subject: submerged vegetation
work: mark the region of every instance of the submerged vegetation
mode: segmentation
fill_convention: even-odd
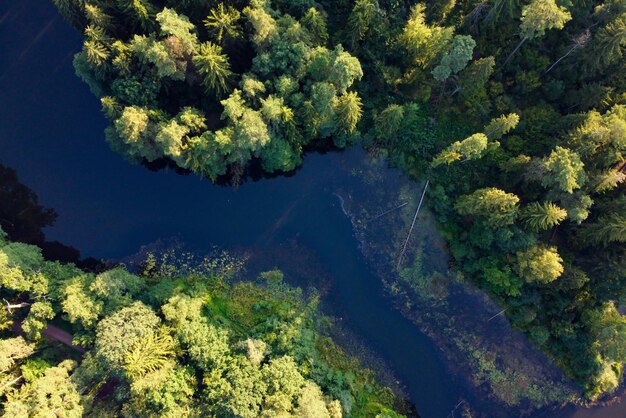
[[[0,311],[1,395],[5,417],[41,416],[168,416],[281,417],[296,416],[336,418],[342,416],[369,417],[374,416],[401,417],[393,410],[402,405],[391,391],[376,384],[372,373],[344,354],[330,339],[319,333],[320,316],[317,311],[317,298],[284,284],[281,271],[263,272],[258,283],[229,281],[241,263],[225,255],[205,259],[197,265],[151,256],[143,263],[143,274],[135,275],[119,266],[96,274],[80,270],[73,265],[44,260],[37,246],[8,241],[0,229],[0,294],[6,306]]]
[[[594,399],[618,387],[626,357],[626,320],[618,311],[626,294],[626,197],[623,192],[626,175],[626,7],[623,1],[488,0],[480,1],[430,0],[423,4],[402,0],[239,1],[224,3],[209,0],[169,1],[54,0],[66,19],[85,34],[84,50],[75,56],[76,71],[102,100],[104,112],[112,122],[105,134],[112,147],[135,161],[168,158],[181,166],[213,179],[228,173],[239,178],[249,162],[256,159],[267,172],[290,170],[299,164],[303,149],[358,142],[384,156],[414,177],[431,180],[427,199],[449,244],[457,269],[501,303],[509,320],[547,354]]]

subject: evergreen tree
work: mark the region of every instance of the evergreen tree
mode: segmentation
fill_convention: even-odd
[[[538,232],[542,230],[546,230],[559,224],[567,217],[567,212],[552,202],[546,202],[542,203],[534,202],[525,207],[522,212],[522,217],[527,228],[534,232]]]
[[[223,44],[226,39],[232,40],[241,38],[243,35],[238,22],[240,18],[240,14],[238,10],[230,6],[225,6],[222,2],[210,10],[209,14],[204,21],[205,26],[209,31],[218,43]]]
[[[572,16],[565,8],[556,4],[555,0],[535,0],[523,7],[520,28],[520,36],[521,40],[504,62],[505,66],[513,56],[526,41],[538,38],[544,36],[546,31],[554,28],[558,29],[562,29],[567,22],[571,20]]]
[[[210,42],[201,43],[197,54],[193,58],[193,63],[203,80],[203,84],[207,91],[215,92],[218,96],[226,93],[229,89],[229,80],[232,75],[228,58],[222,51],[221,47]]]
[[[516,219],[518,212],[518,206],[519,198],[514,194],[506,192],[496,188],[485,188],[479,189],[468,195],[465,195],[458,199],[455,208],[459,214],[466,216],[471,216],[484,218],[488,225],[493,228],[503,227],[512,224]]]
[[[336,118],[336,124],[338,131],[349,134],[354,132],[357,124],[361,117],[362,111],[362,104],[361,99],[356,92],[347,92],[347,93],[339,97],[335,106]]]

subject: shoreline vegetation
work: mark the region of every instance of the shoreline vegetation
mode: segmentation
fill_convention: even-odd
[[[319,330],[327,320],[317,311],[318,295],[286,285],[279,270],[262,273],[256,283],[232,280],[242,266],[242,261],[222,252],[198,260],[187,254],[148,255],[142,264],[141,275],[135,275],[118,266],[95,273],[80,270],[73,265],[44,260],[38,247],[9,241],[0,229],[0,293],[7,306],[2,311],[0,324],[3,365],[0,374],[4,412],[7,416],[22,417],[52,413],[69,417],[115,413],[122,416],[195,416],[201,411],[221,416],[257,417],[262,416],[360,417],[381,416],[398,418],[412,412],[392,391],[377,384],[371,371],[362,368],[356,359],[349,357]],[[65,340],[73,334],[72,347]]]
[[[399,269],[397,262],[424,186],[411,181],[394,170],[389,170],[382,159],[364,155],[365,164],[358,164],[359,170],[352,173],[355,183],[339,192],[344,198],[344,204],[361,251],[382,280],[387,293],[398,309],[428,336],[442,352],[448,366],[464,385],[463,396],[459,405],[475,417],[489,416],[507,411],[511,415],[535,413],[541,410],[558,409],[583,400],[580,388],[570,381],[540,352],[533,347],[522,334],[515,330],[498,314],[502,310],[488,296],[458,275],[449,265],[449,249],[437,230],[433,214],[426,208],[421,210],[409,244],[406,258]]]
[[[502,315],[584,390],[584,397],[591,402],[615,391],[623,380],[622,372],[626,357],[626,318],[618,311],[626,296],[626,155],[626,10],[622,1],[608,0],[594,4],[583,1],[559,2],[552,0],[459,2],[452,0],[430,0],[425,3],[401,0],[237,1],[233,2],[142,0],[130,1],[54,0],[64,18],[85,35],[84,49],[75,56],[75,70],[101,100],[104,112],[111,122],[105,136],[113,148],[135,162],[168,159],[213,181],[227,175],[237,184],[252,161],[268,173],[290,171],[300,164],[302,151],[330,146],[343,147],[358,143],[404,170],[411,178],[430,181],[426,199],[452,255],[454,272],[487,293],[503,310]],[[405,266],[399,273],[408,286],[421,290],[414,268]],[[484,366],[490,361],[478,356]]]

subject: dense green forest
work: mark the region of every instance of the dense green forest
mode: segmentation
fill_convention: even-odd
[[[240,262],[224,254],[208,257],[193,265],[187,256],[148,257],[142,265],[142,275],[132,274],[120,266],[92,274],[69,264],[45,260],[37,246],[10,241],[0,228],[0,294],[6,306],[0,310],[0,388],[5,417],[55,416],[69,417],[92,416],[115,416],[136,417],[161,416],[286,417],[293,416],[326,418],[372,416],[401,417],[393,409],[402,405],[391,391],[376,384],[372,373],[344,354],[330,339],[318,332],[325,320],[317,312],[317,298],[284,284],[281,271],[262,273],[258,283],[229,280],[240,266]]]
[[[510,321],[553,358],[593,399],[618,387],[626,357],[626,321],[618,310],[626,296],[626,197],[623,192],[626,175],[626,5],[625,1],[547,0],[433,0],[422,3],[404,0],[260,0],[242,1],[54,0],[64,17],[85,35],[84,49],[75,56],[75,69],[100,99],[110,123],[105,135],[112,147],[134,161],[152,161],[165,158],[213,180],[226,174],[238,181],[250,165],[259,164],[268,172],[293,170],[300,163],[302,151],[359,143],[404,169],[412,177],[431,180],[426,201],[435,212],[458,269],[503,305]]]

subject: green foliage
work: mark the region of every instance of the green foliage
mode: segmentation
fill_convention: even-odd
[[[362,105],[361,99],[356,92],[349,92],[337,98],[336,109],[336,122],[339,132],[348,133],[354,133],[357,124],[361,117],[362,111],[361,109]]]
[[[516,269],[519,275],[527,282],[538,282],[544,284],[550,283],[560,277],[563,272],[562,259],[554,247],[533,246],[527,250],[517,253],[517,258]]]
[[[135,381],[149,373],[157,371],[164,367],[168,359],[174,355],[174,340],[165,330],[161,329],[135,341],[132,347],[125,352],[123,368],[125,376],[131,381]]]
[[[546,158],[542,159],[542,167],[545,172],[542,176],[541,181],[545,187],[554,187],[564,192],[571,193],[576,189],[580,189],[586,180],[586,175],[584,169],[584,165],[577,153],[563,147],[557,146],[555,150]]]
[[[262,284],[243,282],[233,285],[226,283],[227,274],[241,263],[226,255],[217,259],[205,259],[197,266],[188,265],[192,259],[184,258],[184,267],[176,267],[177,258],[158,260],[152,256],[146,263],[151,277],[136,276],[119,267],[94,275],[75,268],[45,261],[34,247],[2,241],[2,249],[11,254],[12,267],[45,271],[56,296],[41,294],[30,288],[19,293],[23,299],[44,298],[50,302],[38,301],[15,309],[30,308],[21,326],[29,338],[38,337],[37,348],[22,337],[0,338],[0,396],[5,397],[4,412],[12,417],[43,416],[81,416],[85,413],[130,416],[193,416],[202,415],[255,417],[262,416],[298,416],[341,417],[343,410],[352,410],[355,416],[364,416],[370,401],[386,411],[393,411],[395,395],[379,396],[378,391],[383,391],[366,371],[320,334],[316,326],[320,317],[316,310],[316,298],[305,298],[301,290],[287,287],[279,270],[261,274]],[[74,349],[50,348],[40,334],[55,311],[60,311],[71,323],[62,321],[87,350],[78,363],[67,358],[75,358]],[[60,330],[53,325],[46,338],[54,340]],[[2,287],[0,296],[6,299],[15,290]],[[180,119],[192,126],[193,116],[189,113]],[[107,381],[113,391],[103,390]]]
[[[463,35],[456,35],[452,40],[450,50],[441,60],[440,64],[431,71],[435,79],[442,82],[452,75],[456,74],[465,68],[472,57],[474,48],[476,43],[471,36]]]
[[[266,171],[291,171],[299,165],[304,147],[308,144],[323,146],[328,137],[328,143],[345,144],[349,138],[359,137],[356,128],[362,114],[361,97],[349,89],[364,76],[359,60],[336,44],[332,50],[325,47],[330,38],[324,12],[310,6],[303,7],[300,21],[285,13],[269,1],[257,0],[242,8],[240,4],[184,2],[165,7],[147,0],[129,0],[106,6],[89,2],[84,14],[91,24],[86,26],[83,51],[75,56],[76,71],[102,100],[104,113],[112,122],[105,135],[112,148],[135,161],[152,161],[164,157],[213,180],[227,172],[240,173],[250,159],[258,158]],[[181,113],[189,108],[195,109],[207,120],[215,121],[221,112],[223,123],[204,124],[196,129],[181,121]],[[358,6],[357,13],[370,24],[373,17],[368,6]]]
[[[626,166],[625,16],[621,3],[496,0],[486,2],[430,1],[427,5],[413,2],[360,0],[354,2],[253,0],[248,2],[118,0],[114,2],[54,0],[62,15],[85,36],[84,48],[73,58],[76,72],[100,99],[111,124],[104,134],[111,147],[133,161],[153,161],[163,157],[212,180],[231,172],[236,178],[253,158],[268,172],[293,170],[301,163],[303,150],[361,142],[417,178],[431,180],[427,200],[445,231],[456,267],[505,306],[514,325],[523,331],[593,397],[617,387],[623,367],[622,359],[608,359],[601,348],[610,335],[594,325],[609,303],[625,294],[624,194]],[[284,324],[265,335],[255,327],[264,323],[247,302],[259,295],[251,291],[242,306],[206,301],[189,303],[190,317],[179,319],[165,307],[166,325],[182,328],[170,332],[181,350],[188,350],[191,364],[181,365],[167,355],[162,366],[135,381],[125,414],[189,414],[200,400],[195,371],[220,366],[216,379],[245,381],[241,403],[223,399],[236,389],[216,390],[210,409],[213,414],[255,414],[263,407],[266,394],[250,385],[263,387],[261,367],[301,339],[304,325]],[[0,317],[0,329],[28,317],[35,303],[47,303],[91,342],[100,323],[135,302],[145,291],[168,306],[177,287],[169,280],[156,288],[132,276],[117,280],[76,272],[48,274],[59,269],[43,262],[37,249],[1,240],[0,289],[11,304],[21,305]],[[301,401],[332,416],[329,397],[324,411],[316,387],[305,383],[297,397],[274,400],[277,411],[295,414]],[[28,321],[35,338],[50,316],[39,304]],[[215,342],[214,351],[195,351],[194,332]],[[484,374],[502,377],[484,360]],[[532,321],[514,313],[534,310]],[[128,280],[132,287],[103,286]],[[92,370],[103,373],[100,356]],[[326,398],[329,385],[317,381]],[[304,357],[292,350],[296,365]],[[230,363],[241,365],[241,371],[228,369]],[[208,308],[216,318],[203,316]],[[315,415],[303,406],[301,413]],[[63,286],[54,278],[63,275]]]
[[[83,407],[80,402],[80,395],[75,385],[68,374],[76,367],[75,361],[65,360],[55,367],[48,368],[42,377],[32,382],[21,386],[19,391],[9,396],[4,406],[4,412],[6,416],[21,418],[36,416],[62,416],[70,418],[83,416]]]
[[[353,8],[348,20],[348,29],[350,33],[350,42],[353,49],[357,46],[359,41],[363,40],[367,34],[375,18],[380,12],[377,0],[356,0]]]
[[[230,65],[227,57],[222,51],[221,47],[210,42],[207,42],[200,45],[198,52],[193,59],[194,64],[202,78],[204,87],[209,91],[214,91],[219,95],[228,91],[228,81],[231,76]]]
[[[548,229],[557,225],[563,221],[567,216],[567,212],[552,202],[547,202],[543,203],[533,202],[524,208],[521,215],[524,220],[526,227],[532,231],[537,232]]]
[[[626,217],[624,214],[612,213],[612,214],[600,217],[596,222],[586,224],[582,227],[581,232],[582,236],[592,244],[608,246],[612,243],[626,243]]]
[[[430,64],[432,60],[448,47],[453,35],[453,28],[446,28],[435,26],[428,26],[425,20],[425,5],[417,3],[413,6],[408,20],[398,40],[414,64],[422,68],[426,68]]]
[[[41,338],[41,332],[47,327],[47,320],[54,318],[54,312],[51,304],[47,302],[36,302],[31,305],[28,315],[22,324],[22,329],[30,340],[37,340]]]
[[[122,377],[122,375],[127,354],[140,341],[144,340],[153,334],[160,323],[160,320],[149,307],[140,302],[136,302],[124,308],[100,321],[96,329],[96,343],[94,347],[94,353],[97,359],[102,362],[106,372]]]
[[[463,196],[456,203],[455,208],[460,215],[479,217],[485,219],[488,225],[493,228],[502,227],[512,224],[516,219],[518,212],[518,206],[519,198],[514,194],[510,193],[494,188],[486,188],[475,190],[472,194]]]
[[[519,121],[519,117],[516,113],[512,113],[507,115],[503,115],[497,118],[492,119],[489,124],[485,128],[485,134],[489,139],[494,140],[498,140],[508,133],[518,125]]]
[[[555,0],[535,0],[523,7],[520,28],[520,37],[528,39],[532,39],[543,36],[546,30],[555,28],[562,29],[567,22],[572,18],[571,14],[563,7],[556,4]]]
[[[226,40],[233,40],[241,38],[243,36],[238,22],[240,18],[240,12],[236,9],[230,6],[225,6],[222,2],[214,8],[210,10],[209,14],[204,21],[205,26],[210,32],[213,37],[218,43],[222,43]]]
[[[432,164],[434,168],[442,164],[450,164],[456,161],[461,160],[465,161],[480,158],[487,147],[488,140],[487,135],[480,133],[471,136],[461,141],[456,141],[441,152],[434,158]]]

